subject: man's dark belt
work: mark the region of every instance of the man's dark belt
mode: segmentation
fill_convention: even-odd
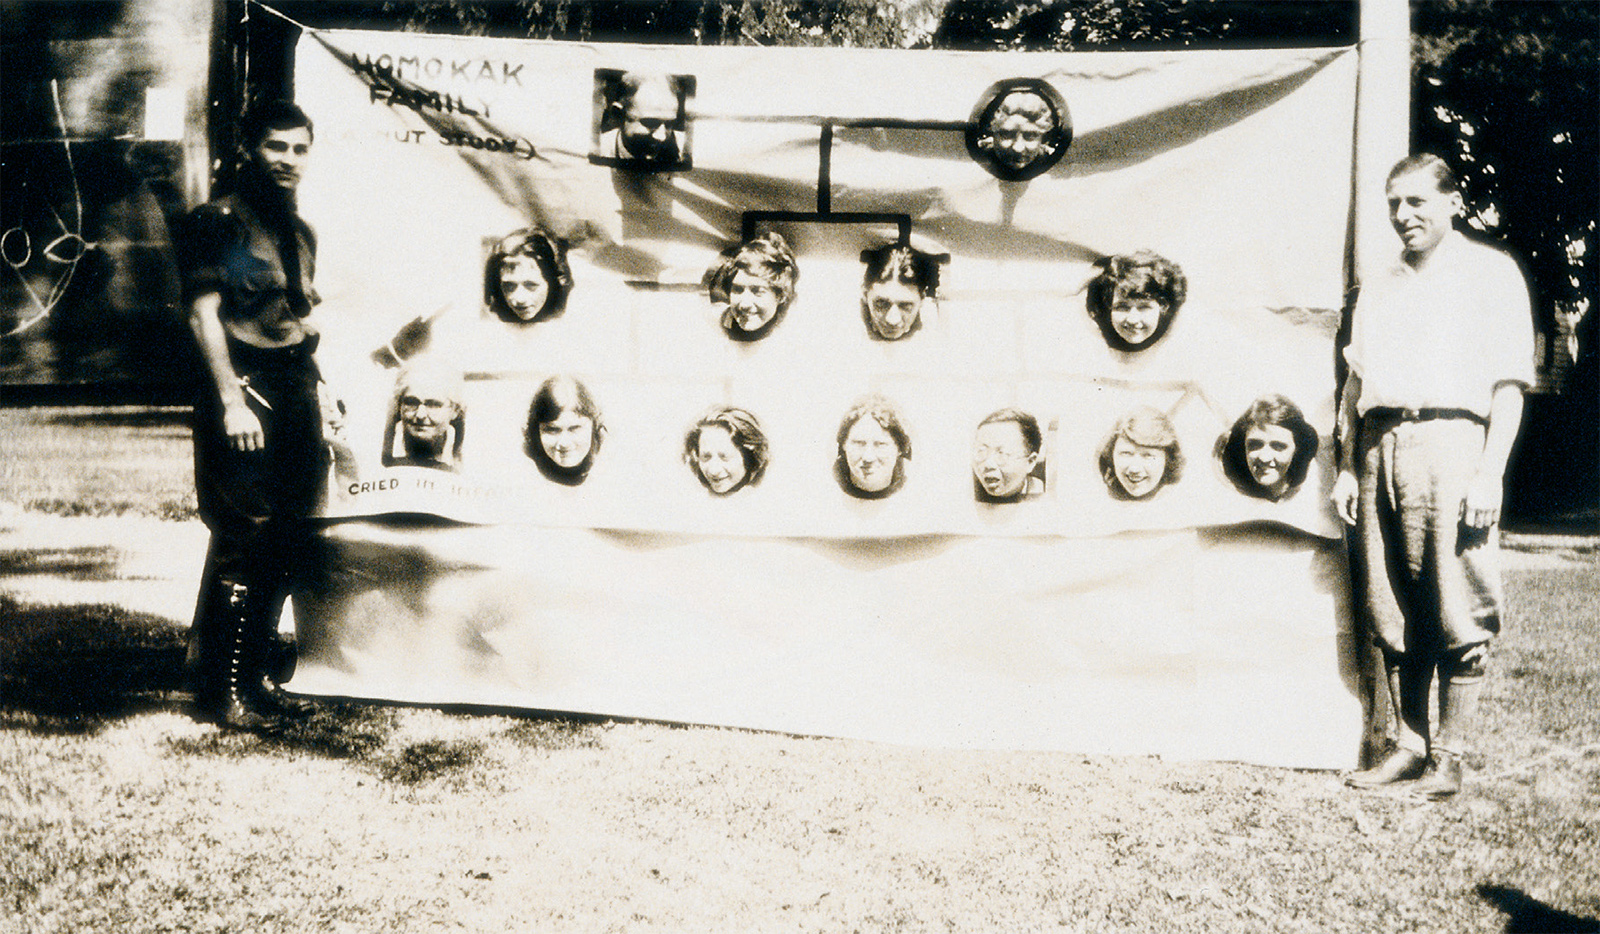
[[[1487,418],[1472,410],[1457,408],[1423,408],[1373,407],[1366,412],[1364,418],[1389,423],[1408,421],[1420,421],[1464,419],[1487,425]]]

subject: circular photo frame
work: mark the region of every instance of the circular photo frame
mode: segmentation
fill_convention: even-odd
[[[1017,78],[997,82],[987,90],[973,111],[966,130],[966,142],[969,155],[995,177],[1009,181],[1028,180],[1045,173],[1059,162],[1071,144],[1074,132],[1065,99],[1043,79]]]

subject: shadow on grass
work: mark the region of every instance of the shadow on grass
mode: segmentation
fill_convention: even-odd
[[[9,596],[0,595],[0,709],[25,728],[44,733],[93,733],[109,719],[171,705],[166,695],[183,687],[184,630],[171,620],[101,604],[38,607],[21,605]]]
[[[221,730],[198,737],[171,738],[166,742],[174,754],[239,758],[264,754],[310,755],[334,759],[360,759],[370,756],[382,748],[396,727],[397,717],[393,709],[346,703],[321,703],[306,719],[255,732]]]
[[[1506,934],[1600,934],[1600,919],[1583,917],[1553,908],[1513,888],[1484,883],[1476,887],[1478,895],[1508,915],[1505,930]]]
[[[27,606],[0,594],[0,728],[22,729],[46,735],[93,734],[116,719],[157,710],[188,712],[188,695],[183,692],[186,631],[174,621],[107,605]],[[166,745],[174,754],[229,758],[263,755],[309,755],[335,759],[366,760],[386,781],[410,785],[468,770],[482,760],[486,745],[476,740],[422,741],[386,754],[384,748],[399,723],[399,707],[328,699],[318,703],[308,718],[255,732],[219,730],[199,736],[169,738]],[[599,728],[588,718],[536,718],[520,718],[502,736],[520,747],[553,750],[598,746]],[[97,559],[94,548],[77,557],[92,564]],[[16,559],[26,564],[41,560],[26,556]]]
[[[75,581],[106,581],[119,579],[117,572],[119,557],[117,549],[109,546],[81,546],[70,548],[48,548],[8,550],[0,554],[0,576],[56,575]]]
[[[135,408],[65,412],[52,414],[44,420],[45,424],[73,427],[108,427],[159,428],[164,427],[189,429],[192,419],[189,407],[166,407],[144,408]]]

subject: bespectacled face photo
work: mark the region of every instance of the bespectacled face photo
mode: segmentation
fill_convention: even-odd
[[[1009,499],[1021,495],[1026,487],[1030,473],[1038,461],[1038,454],[1029,450],[1019,424],[1014,421],[1002,421],[980,425],[975,438],[973,454],[973,474],[988,497],[998,499]]]
[[[400,419],[406,435],[413,440],[436,448],[442,444],[450,423],[457,414],[456,405],[448,399],[412,389],[401,395],[399,402]]]

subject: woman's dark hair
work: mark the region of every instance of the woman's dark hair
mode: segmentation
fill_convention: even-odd
[[[758,419],[751,412],[735,407],[718,407],[705,414],[686,435],[684,447],[684,458],[702,484],[707,484],[698,464],[698,448],[702,431],[707,428],[720,428],[726,431],[741,454],[745,470],[745,477],[727,492],[732,493],[745,486],[758,484],[770,461],[768,441]]]
[[[1255,400],[1238,418],[1224,437],[1218,454],[1225,474],[1240,492],[1259,498],[1270,498],[1268,491],[1255,481],[1247,465],[1245,443],[1249,431],[1254,427],[1275,426],[1287,429],[1294,438],[1295,451],[1285,472],[1289,495],[1304,482],[1319,447],[1317,431],[1305,419],[1302,412],[1292,401],[1281,395],[1270,394]]]
[[[875,283],[895,281],[914,287],[922,298],[933,296],[937,291],[939,279],[939,266],[948,256],[929,254],[905,244],[890,243],[861,252],[860,257],[864,265],[863,291]]]
[[[570,376],[555,376],[544,381],[533,396],[524,430],[524,451],[545,478],[566,485],[578,485],[584,481],[602,444],[605,430],[598,406],[583,384]],[[593,425],[590,452],[578,466],[569,468],[556,464],[544,450],[539,434],[540,426],[557,418],[564,412],[569,410],[589,419]]]
[[[703,282],[713,303],[728,303],[733,275],[741,271],[760,278],[770,284],[778,296],[777,311],[771,320],[755,331],[746,332],[732,326],[725,320],[723,326],[729,337],[741,341],[751,341],[767,335],[785,315],[795,296],[799,272],[794,254],[781,234],[767,230],[722,253],[717,263],[707,270]]]
[[[548,289],[544,305],[531,321],[541,321],[556,317],[564,311],[572,285],[572,279],[566,256],[566,244],[538,227],[530,227],[517,230],[500,239],[491,250],[485,264],[483,294],[486,305],[501,319],[511,323],[530,323],[515,314],[506,304],[500,285],[502,267],[507,261],[521,257],[530,258],[537,263]]]
[[[1113,452],[1116,442],[1120,437],[1140,447],[1161,448],[1165,454],[1164,472],[1157,488],[1178,482],[1181,478],[1184,462],[1175,429],[1168,417],[1159,410],[1146,406],[1140,406],[1119,419],[1099,450],[1098,465],[1102,478],[1113,497],[1126,500],[1133,499],[1115,475]]]
[[[878,499],[886,497],[899,490],[905,483],[904,462],[912,459],[912,446],[910,437],[892,404],[884,397],[873,395],[860,400],[847,411],[840,424],[836,437],[837,454],[835,464],[835,479],[846,493],[861,499]],[[846,439],[854,425],[863,418],[871,418],[888,434],[895,443],[899,452],[890,484],[881,491],[864,491],[854,485],[849,473],[845,449]]]
[[[1130,254],[1104,256],[1094,264],[1098,272],[1086,285],[1086,305],[1089,314],[1100,328],[1107,343],[1114,349],[1132,352],[1153,346],[1163,337],[1187,296],[1187,279],[1178,265],[1151,251],[1138,251]],[[1163,309],[1156,328],[1148,339],[1138,344],[1129,343],[1116,330],[1111,321],[1111,309],[1119,298],[1155,300]]]

